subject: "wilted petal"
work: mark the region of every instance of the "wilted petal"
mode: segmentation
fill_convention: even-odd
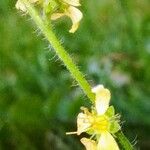
[[[80,4],[79,0],[63,0],[64,2],[70,5],[75,6],[80,6]]]
[[[79,25],[80,21],[82,18],[82,14],[80,10],[72,6],[71,6],[65,11],[67,12],[61,13],[55,13],[51,15],[51,19],[54,20],[59,19],[61,17],[66,16],[70,17],[70,18],[72,21],[72,26],[70,30],[69,31],[70,33],[74,33],[77,29]]]
[[[74,33],[77,29],[81,20],[83,15],[82,14],[80,10],[72,6],[70,6],[67,11],[66,14],[67,16],[71,18],[72,22],[72,26],[70,30],[69,31],[70,33]]]
[[[16,8],[24,12],[28,11],[27,10],[25,4],[21,1],[23,0],[18,0],[15,6],[16,6]],[[35,3],[39,1],[40,0],[29,0],[30,3]]]
[[[24,12],[26,11],[26,8],[23,2],[19,0],[18,0],[15,6],[16,6],[16,8]]]
[[[96,150],[96,148],[97,146],[95,141],[94,140],[86,139],[88,138],[83,138],[82,137],[81,142],[86,148],[86,150]]]
[[[92,89],[92,92],[96,94],[96,99],[95,104],[97,112],[99,115],[103,115],[105,113],[109,106],[109,103],[111,95],[109,90],[103,87],[103,85],[99,85],[95,87]]]
[[[119,150],[119,148],[115,140],[112,135],[108,132],[105,132],[101,134],[98,144],[97,150]]]
[[[54,20],[59,19],[61,17],[65,16],[67,14],[63,13],[55,13],[51,15],[51,19]]]

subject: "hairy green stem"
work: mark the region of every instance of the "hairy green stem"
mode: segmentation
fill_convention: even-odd
[[[132,145],[123,133],[122,131],[119,131],[115,134],[117,138],[117,140],[121,148],[121,150],[134,150],[133,146]]]
[[[74,79],[78,82],[79,86],[83,89],[84,92],[92,102],[95,100],[95,96],[94,93],[91,92],[91,87],[90,85],[84,77],[84,76],[79,70],[77,66],[76,66],[71,58],[59,41],[55,35],[52,30],[52,28],[48,23],[47,21],[41,19],[41,18],[36,11],[30,4],[30,3],[25,0],[22,1],[25,3],[25,4],[30,15],[36,24],[39,29],[40,27],[40,29],[46,38],[50,43],[54,49],[56,53],[63,62],[68,70],[69,70]]]
[[[95,100],[95,96],[91,91],[91,87],[90,85],[84,77],[84,76],[79,70],[75,64],[73,62],[71,58],[64,48],[60,43],[56,36],[55,35],[52,30],[52,28],[47,21],[48,20],[42,20],[42,19],[38,14],[36,11],[27,0],[22,0],[26,6],[29,13],[33,20],[36,24],[38,28],[42,31],[43,34],[50,43],[54,49],[56,53],[63,62],[68,70],[69,70],[74,79],[78,82],[79,86],[83,89],[84,92],[92,102]],[[118,141],[122,147],[126,150],[133,150],[133,149],[129,141],[128,140],[121,131],[120,131],[116,133],[116,134]]]

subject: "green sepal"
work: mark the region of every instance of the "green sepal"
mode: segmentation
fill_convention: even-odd
[[[94,131],[92,129],[88,129],[90,130],[86,131],[87,134],[92,135],[94,134]]]
[[[110,124],[109,131],[110,129],[110,133],[114,134],[114,133],[118,132],[121,128],[118,122],[119,121],[114,121]]]
[[[111,117],[115,115],[115,110],[113,106],[110,106],[107,110],[105,114],[106,116]]]
[[[58,3],[55,1],[53,0],[49,2],[44,4],[44,7],[43,5],[45,13],[49,14],[47,13],[53,13],[51,12],[55,11],[58,6]]]

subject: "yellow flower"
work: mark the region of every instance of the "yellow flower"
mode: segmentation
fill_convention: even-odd
[[[18,0],[16,4],[16,8],[24,12],[28,11],[27,10],[26,7],[22,1],[23,0]],[[29,0],[30,3],[35,3],[39,1],[40,0]]]
[[[70,18],[72,21],[72,26],[70,30],[69,31],[70,33],[74,33],[77,29],[81,20],[83,16],[81,11],[75,7],[80,6],[79,0],[62,0],[62,2],[66,5],[67,5],[64,11],[62,12],[56,12],[51,15],[51,19],[54,20],[55,20],[61,17],[66,16],[70,17]]]
[[[73,132],[75,133],[78,135],[79,135],[84,132],[86,132],[94,137],[95,135],[95,140],[93,140],[86,138],[82,138],[81,141],[86,148],[86,150],[119,150],[119,148],[115,140],[111,134],[111,130],[110,129],[111,125],[115,123],[118,125],[117,128],[119,129],[120,125],[119,127],[118,122],[113,118],[113,119],[108,115],[107,115],[109,107],[109,103],[111,95],[109,90],[103,87],[103,85],[98,85],[92,89],[92,92],[95,93],[96,98],[95,102],[94,107],[92,110],[92,112],[89,112],[87,108],[80,108],[84,111],[80,113],[79,112],[77,119],[77,132]]]

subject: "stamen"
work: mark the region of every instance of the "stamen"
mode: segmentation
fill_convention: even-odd
[[[66,136],[67,135],[77,134],[77,132],[66,132]]]
[[[118,121],[119,124],[120,120],[120,116],[121,115],[117,114],[115,115],[108,120],[111,122],[115,120]]]

